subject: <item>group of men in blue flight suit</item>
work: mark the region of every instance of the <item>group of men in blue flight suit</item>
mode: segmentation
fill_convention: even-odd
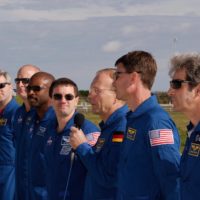
[[[120,148],[126,128],[126,115],[128,108],[123,101],[117,100],[115,90],[113,86],[113,77],[115,70],[114,68],[106,68],[98,71],[93,81],[92,81],[88,97],[91,104],[93,113],[99,115],[102,120],[99,125],[101,129],[101,134],[96,144],[93,149],[87,142],[87,138],[84,135],[84,130],[80,130],[74,127],[71,128],[70,141],[71,146],[76,150],[76,153],[80,158],[87,171],[87,174],[85,183],[84,200],[93,199],[114,199],[117,191],[117,176]]]
[[[77,85],[71,80],[67,78],[55,79],[50,73],[42,72],[36,66],[24,66],[20,68],[28,72],[32,70],[31,74],[19,73],[15,81],[17,85],[17,93],[22,95],[23,104],[20,108],[12,97],[12,88],[11,79],[6,72],[0,72],[0,172],[0,200],[48,200],[69,200],[90,199],[95,200],[99,199],[132,200],[140,199],[157,200],[200,199],[200,194],[198,187],[200,181],[198,173],[200,145],[200,135],[199,114],[198,110],[200,106],[200,54],[183,54],[172,58],[171,63],[170,75],[172,79],[170,83],[169,95],[176,110],[184,113],[190,120],[187,139],[181,160],[180,161],[179,147],[180,143],[178,132],[174,123],[168,114],[159,106],[155,96],[150,93],[155,77],[157,69],[156,61],[150,53],[143,51],[132,51],[116,60],[116,70],[111,68],[98,71],[91,85],[88,98],[91,104],[93,113],[98,114],[102,120],[99,125],[101,129],[101,134],[96,126],[88,120],[83,120],[79,126],[75,128],[77,115],[76,108],[79,99]],[[16,166],[16,192],[15,189],[15,164]],[[15,163],[15,145],[17,150]]]

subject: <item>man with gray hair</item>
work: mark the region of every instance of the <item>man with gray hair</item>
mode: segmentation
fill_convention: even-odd
[[[13,97],[13,88],[11,82],[11,78],[8,73],[0,70],[0,199],[3,200],[14,200],[15,186],[15,149],[14,145],[13,126],[13,118],[17,108],[18,108],[18,104],[17,103]]]
[[[200,192],[199,188],[200,182],[200,175],[199,171],[200,167],[200,83],[200,54],[196,53],[191,53],[189,54],[181,54],[174,56],[171,60],[171,67],[169,73],[172,80],[170,82],[170,88],[168,92],[175,110],[182,112],[185,116],[189,118],[190,122],[187,128],[187,138],[184,149],[182,154],[181,165],[181,200],[195,200],[200,199]]]

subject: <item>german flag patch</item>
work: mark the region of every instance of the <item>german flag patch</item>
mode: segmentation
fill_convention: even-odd
[[[123,140],[124,136],[124,132],[122,131],[116,131],[113,133],[112,142],[120,142],[120,144]]]

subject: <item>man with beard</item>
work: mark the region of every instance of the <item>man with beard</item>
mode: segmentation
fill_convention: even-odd
[[[29,82],[32,75],[40,71],[40,69],[36,66],[29,64],[20,67],[17,73],[17,78],[15,78],[16,88],[16,92],[22,101],[22,104],[18,109],[15,116],[14,123],[14,131],[16,147],[16,172],[16,199],[21,199],[19,196],[25,192],[24,190],[23,183],[21,186],[20,179],[17,178],[22,176],[21,175],[17,173],[24,171],[18,168],[23,168],[25,166],[21,165],[21,161],[18,159],[18,155],[23,148],[23,145],[20,145],[20,139],[22,126],[23,126],[26,115],[28,115],[30,111],[30,106],[27,97],[27,93],[26,86],[27,88]]]
[[[54,124],[53,122],[48,131],[49,135],[45,146],[45,155],[47,166],[46,170],[47,172],[47,186],[48,190],[49,200],[83,200],[83,193],[86,171],[78,156],[72,151],[71,146],[69,142],[70,128],[76,123],[78,123],[80,127],[84,132],[86,136],[88,144],[92,146],[95,144],[100,133],[98,128],[94,124],[87,120],[82,118],[78,118],[79,114],[75,111],[78,104],[79,99],[78,88],[76,84],[71,80],[67,78],[61,78],[54,81],[50,87],[49,94],[52,100],[52,104],[56,114],[56,119]]]
[[[20,143],[23,147],[19,155],[19,160],[21,161],[21,165],[24,166],[20,174],[24,176],[19,177],[24,188],[25,193],[21,194],[20,200],[46,200],[48,199],[45,180],[45,174],[44,165],[45,167],[43,151],[45,139],[47,133],[46,131],[48,126],[52,121],[55,117],[53,109],[51,106],[51,101],[49,97],[49,88],[51,84],[54,80],[54,78],[51,74],[44,72],[38,72],[32,76],[27,87],[28,101],[30,105],[34,110],[26,117],[22,130],[22,134]]]
[[[7,72],[1,71],[0,72],[0,199],[3,200],[14,200],[15,184],[15,149],[14,145],[13,124],[13,118],[18,107],[18,105],[14,98],[12,96],[13,92],[13,88],[11,82],[11,78]]]

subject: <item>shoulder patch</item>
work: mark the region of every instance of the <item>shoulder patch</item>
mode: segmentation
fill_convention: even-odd
[[[120,144],[123,140],[124,136],[124,132],[122,131],[116,131],[113,133],[112,142],[120,142]]]
[[[174,144],[174,140],[173,131],[170,129],[156,129],[158,130],[153,130],[149,131],[149,135],[150,141],[151,146],[155,146],[169,144]]]
[[[88,143],[90,146],[94,146],[96,143],[100,135],[100,132],[93,132],[91,133],[90,133],[86,135],[85,135],[87,139]]]

